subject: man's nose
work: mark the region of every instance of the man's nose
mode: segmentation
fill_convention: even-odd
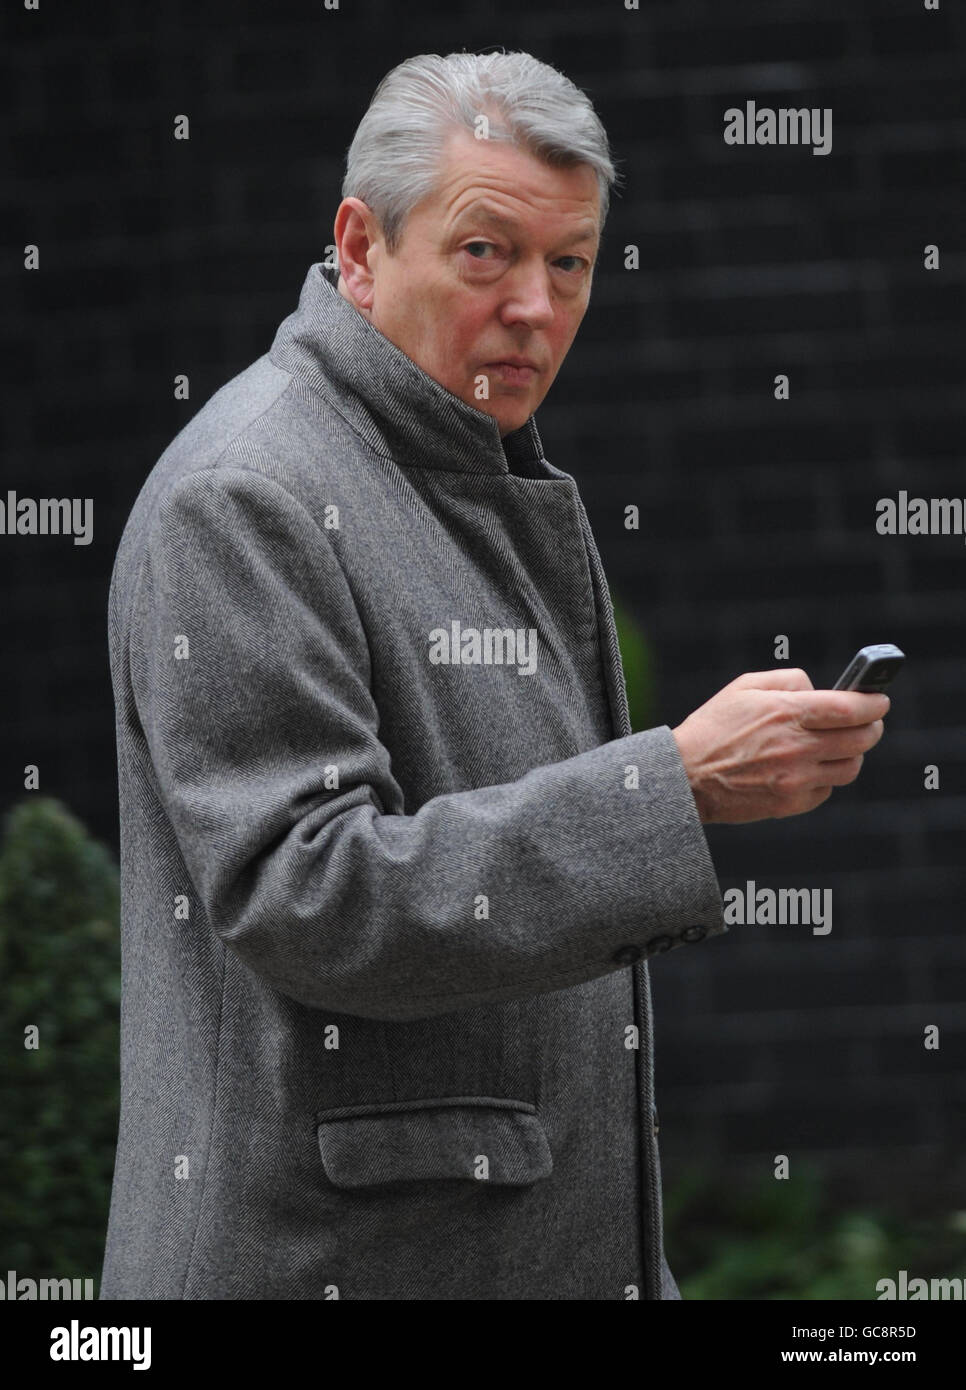
[[[549,270],[544,266],[534,269],[522,269],[511,286],[503,307],[503,318],[505,322],[525,322],[535,328],[549,326],[555,316]]]

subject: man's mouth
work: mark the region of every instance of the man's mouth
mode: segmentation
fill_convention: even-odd
[[[521,358],[518,362],[510,361],[500,361],[487,364],[490,370],[498,374],[506,384],[523,386],[529,384],[537,374],[537,367]]]

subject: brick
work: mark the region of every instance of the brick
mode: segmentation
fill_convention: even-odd
[[[933,1017],[929,1005],[925,1004],[922,1009],[921,1022],[910,1028],[906,1036],[881,1038],[874,1043],[874,1055],[877,1075],[898,1084],[911,1080],[916,1083],[933,1085],[938,1082],[944,1085],[951,1075],[957,1078],[962,1090],[966,1094],[966,1036],[961,1029],[939,1025],[939,1048],[927,1050],[924,1046],[924,1030],[927,1025],[940,1022]]]
[[[908,195],[928,200],[934,189],[943,190],[948,184],[956,158],[955,151],[939,146],[934,135],[931,141],[910,149],[884,151],[879,158],[879,171],[881,184],[892,187],[900,187],[906,190]]]
[[[890,312],[897,324],[930,325],[961,324],[966,312],[966,286],[962,281],[943,276],[943,271],[929,272],[923,269],[914,281],[889,286]]]
[[[108,63],[108,98],[113,109],[152,102],[159,110],[164,99],[163,82],[163,69],[156,49],[146,47],[124,46],[118,44]]]
[[[916,419],[901,419],[896,421],[893,431],[897,449],[907,460],[954,458],[962,456],[959,443],[966,428],[966,409],[960,397],[959,403],[951,401],[943,410],[923,410]]]
[[[908,984],[896,970],[885,965],[869,965],[838,949],[833,911],[833,931],[828,937],[812,937],[810,926],[780,926],[734,925],[730,930],[736,940],[767,943],[784,935],[806,943],[808,955],[803,946],[781,948],[773,965],[753,967],[743,962],[719,960],[713,983],[714,1007],[733,1012],[791,1008],[815,1010],[861,1007],[871,1003],[883,1008],[908,1002]],[[821,1035],[821,1019],[814,1025],[816,1033]],[[766,875],[758,874],[759,885]]]
[[[906,63],[912,58],[928,61],[938,55],[955,52],[956,42],[950,14],[941,8],[934,12],[924,12],[921,5],[905,15],[894,10],[880,15],[873,6],[863,19],[862,32],[876,55],[886,56],[897,55]]]
[[[769,1157],[782,1152],[789,1156],[791,1173],[795,1172],[805,1154],[837,1147],[880,1147],[895,1143],[897,1136],[907,1135],[910,1128],[910,1109],[902,1097],[886,1102],[861,1104],[856,1093],[843,1089],[843,1104],[837,1106],[804,1100],[798,1105],[790,1104],[787,1088],[783,1088],[782,1104],[753,1113],[725,1115],[723,1128],[728,1150],[733,1153],[759,1152]]]
[[[769,22],[765,15],[755,18],[744,12],[725,25],[681,23],[657,27],[653,39],[654,60],[659,68],[718,66],[729,62],[740,65],[789,62],[796,64],[837,58],[849,47],[849,24],[848,19],[814,20],[806,26]]]

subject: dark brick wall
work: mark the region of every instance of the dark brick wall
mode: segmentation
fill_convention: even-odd
[[[83,549],[62,538],[1,538],[6,663],[2,729],[3,804],[19,799],[25,763],[41,765],[41,791],[62,796],[104,839],[117,842],[114,731],[106,642],[106,591],[118,536],[144,477],[165,445],[216,388],[264,351],[331,236],[345,149],[378,79],[404,56],[497,44],[526,49],[562,68],[594,97],[628,181],[612,205],[590,312],[539,421],[550,459],[579,478],[613,589],[641,621],[656,650],[659,720],[674,725],[739,672],[772,667],[775,634],[789,635],[791,663],[828,685],[859,644],[889,639],[909,652],[883,740],[856,783],[806,818],[708,831],[722,884],[832,888],[834,928],[745,926],[653,965],[665,1175],[699,1156],[769,1172],[773,1154],[826,1156],[844,1184],[961,1197],[966,1058],[963,1042],[966,954],[964,927],[964,538],[876,535],[875,500],[898,493],[964,497],[963,434],[964,12],[950,0],[930,14],[915,0],[685,0],[641,5],[535,3],[397,4],[237,4],[44,1],[37,13],[5,7],[0,86],[11,97],[12,177],[6,180],[4,492],[94,497],[95,542]],[[833,151],[724,145],[723,111],[751,99],[768,106],[833,108]],[[41,246],[40,273],[21,269],[25,244]],[[171,138],[175,114],[191,116],[190,142]],[[172,400],[172,379],[188,372],[191,401]],[[940,791],[923,790],[924,764],[940,765]],[[927,1023],[942,1027],[940,1051],[923,1051]],[[923,269],[925,244],[940,245],[941,270]],[[790,400],[773,399],[776,373],[790,375]],[[627,504],[641,507],[640,531],[623,529]],[[622,268],[627,244],[640,247],[640,270]]]

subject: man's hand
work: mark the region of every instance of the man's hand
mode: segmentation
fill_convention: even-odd
[[[864,753],[878,743],[890,702],[885,694],[816,690],[802,669],[777,669],[738,676],[673,730],[702,822],[745,823],[767,818],[783,818],[807,812],[827,800],[834,787],[849,784],[859,775]]]

